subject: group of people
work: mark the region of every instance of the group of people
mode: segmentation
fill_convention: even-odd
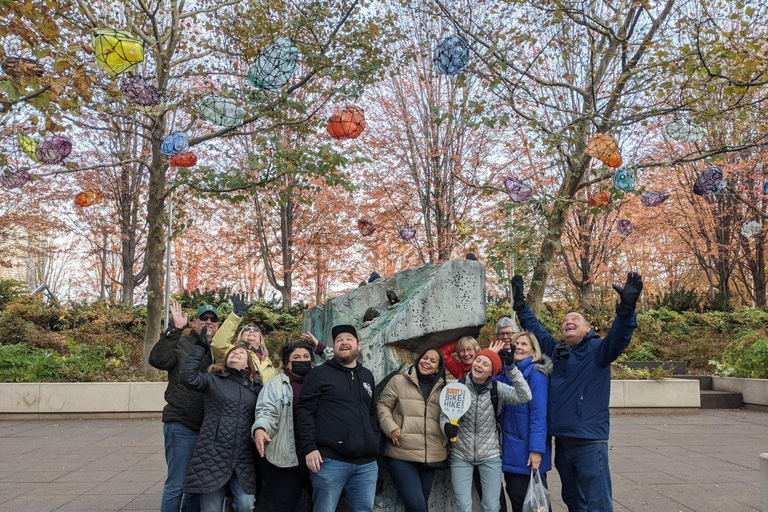
[[[234,512],[253,511],[258,493],[259,510],[332,512],[337,508],[342,492],[351,511],[372,511],[382,453],[405,511],[426,511],[436,470],[450,469],[454,511],[471,511],[474,484],[484,512],[506,510],[502,479],[514,511],[521,511],[532,471],[538,471],[544,484],[552,462],[552,436],[555,440],[555,464],[562,482],[562,498],[570,512],[613,511],[608,455],[610,364],[627,348],[636,325],[635,307],[643,286],[639,274],[630,273],[624,287],[614,286],[620,297],[613,326],[605,338],[599,338],[582,312],[568,311],[562,323],[562,341],[555,340],[526,305],[521,276],[512,278],[513,307],[524,330],[516,335],[512,318],[502,318],[496,325],[496,341],[484,350],[469,336],[441,348],[429,348],[394,375],[376,398],[373,374],[360,363],[360,342],[354,325],[335,325],[331,331],[332,346],[326,347],[309,332],[280,348],[281,372],[274,368],[258,325],[240,325],[249,307],[239,296],[232,296],[233,311],[221,325],[216,308],[205,304],[197,311],[188,336],[180,336],[188,321],[177,302],[171,302],[172,323],[150,353],[150,364],[170,374],[163,417],[167,474],[160,512],[196,511],[221,512],[226,494],[231,494]],[[467,386],[471,398],[469,409],[455,425],[441,410],[439,396],[448,379],[447,372]],[[326,361],[315,366],[315,357]]]

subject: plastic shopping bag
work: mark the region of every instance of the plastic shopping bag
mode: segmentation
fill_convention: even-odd
[[[549,512],[550,508],[550,504],[549,491],[544,485],[538,470],[534,470],[531,474],[531,478],[524,501],[522,511],[525,512]]]

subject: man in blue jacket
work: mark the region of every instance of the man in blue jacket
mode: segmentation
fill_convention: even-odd
[[[637,326],[635,308],[643,286],[641,275],[629,272],[624,287],[613,285],[621,299],[616,308],[616,317],[607,336],[602,339],[592,330],[585,316],[577,311],[568,311],[562,323],[562,341],[555,340],[540,323],[525,301],[522,276],[514,276],[512,280],[513,296],[513,309],[517,312],[522,328],[534,333],[539,341],[543,352],[552,358],[554,365],[548,396],[548,426],[550,434],[555,437],[555,465],[562,481],[562,498],[570,512],[613,512],[612,493],[608,458],[610,377],[610,365],[626,349]]]

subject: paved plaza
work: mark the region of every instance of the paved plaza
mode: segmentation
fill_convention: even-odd
[[[768,412],[702,410],[698,415],[612,415],[611,456],[615,512],[732,512],[760,512],[759,453],[768,451]],[[165,472],[161,422],[157,420],[59,420],[18,421],[0,421],[0,512],[101,511],[158,511]],[[550,475],[554,512],[566,510],[559,498],[559,481],[555,470]]]

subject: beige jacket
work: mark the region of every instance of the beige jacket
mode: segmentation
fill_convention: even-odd
[[[398,448],[389,440],[383,453],[388,457],[411,462],[434,463],[444,461],[448,456],[448,442],[439,425],[440,408],[439,401],[440,393],[445,384],[445,380],[440,378],[433,388],[426,404],[419,386],[415,367],[411,366],[402,370],[389,381],[379,398],[377,405],[377,411],[381,431],[389,438],[393,430],[401,429]]]
[[[228,350],[231,348],[234,335],[242,319],[232,312],[221,325],[212,339],[211,348],[215,362],[222,362]],[[249,350],[249,355],[261,374],[262,385],[265,385],[279,373],[268,356],[259,361],[258,355],[254,352]]]

